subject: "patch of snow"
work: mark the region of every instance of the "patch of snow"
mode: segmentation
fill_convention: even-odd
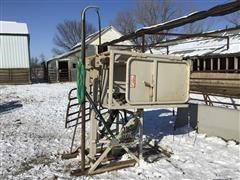
[[[207,55],[222,54],[228,54],[239,53],[240,51],[240,35],[239,33],[233,34],[230,32],[224,32],[218,36],[222,36],[229,37],[229,48],[227,48],[227,39],[225,38],[207,38],[199,37],[181,40],[176,40],[176,42],[168,47],[168,53],[172,55],[184,57],[203,56]],[[150,54],[152,50],[153,55],[154,54],[159,54],[164,55],[162,54],[167,54],[167,48],[163,47],[158,47],[160,48],[152,48],[151,51],[149,50],[145,52]]]
[[[162,157],[157,161],[150,163],[144,161],[138,166],[111,172],[107,172],[99,175],[86,177],[72,177],[69,175],[70,171],[79,167],[79,158],[68,160],[61,160],[60,156],[64,151],[68,151],[70,146],[72,135],[72,129],[64,129],[64,119],[67,103],[67,95],[69,90],[77,85],[74,83],[65,83],[61,84],[44,84],[22,85],[17,86],[11,85],[0,85],[0,125],[1,129],[0,136],[0,179],[106,179],[173,179],[238,179],[240,176],[239,145],[232,141],[226,142],[219,138],[215,137],[207,137],[202,134],[198,134],[194,131],[186,127],[174,131],[172,122],[176,120],[172,113],[172,109],[154,109],[145,111],[144,132],[144,139],[152,138],[151,143],[156,143],[162,147],[174,153],[170,158]]]
[[[137,29],[136,32],[143,30],[151,29],[154,28],[159,27],[172,22],[175,21],[182,19],[184,19],[188,18],[188,17],[193,15],[197,13],[198,13],[198,11],[194,11],[196,12],[193,12],[187,15],[177,18],[173,19],[163,23],[156,24],[151,26],[147,26]]]

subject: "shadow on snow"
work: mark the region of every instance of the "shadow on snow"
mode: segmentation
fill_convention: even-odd
[[[3,113],[5,113],[14,109],[19,108],[23,106],[20,102],[21,101],[9,101],[11,102],[7,102],[0,104],[0,114]]]
[[[166,109],[156,109],[158,110],[146,111],[144,113],[144,135],[145,135],[152,138],[158,138],[158,139],[164,136],[169,135],[185,134],[189,132],[185,130],[187,129],[176,129],[175,131],[175,127],[174,127],[176,119],[177,116],[175,116],[173,115],[173,111]]]

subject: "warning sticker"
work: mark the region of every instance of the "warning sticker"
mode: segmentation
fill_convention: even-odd
[[[136,75],[131,75],[130,78],[130,88],[135,88],[136,86]]]

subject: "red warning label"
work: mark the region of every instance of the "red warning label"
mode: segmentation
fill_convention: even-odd
[[[130,88],[135,88],[136,86],[136,75],[131,75],[130,78]]]

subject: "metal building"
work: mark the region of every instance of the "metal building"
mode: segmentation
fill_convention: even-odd
[[[30,38],[28,30],[27,25],[26,23],[22,23],[5,21],[0,21],[0,77],[0,84],[23,84],[30,83],[30,48],[29,44]]]

